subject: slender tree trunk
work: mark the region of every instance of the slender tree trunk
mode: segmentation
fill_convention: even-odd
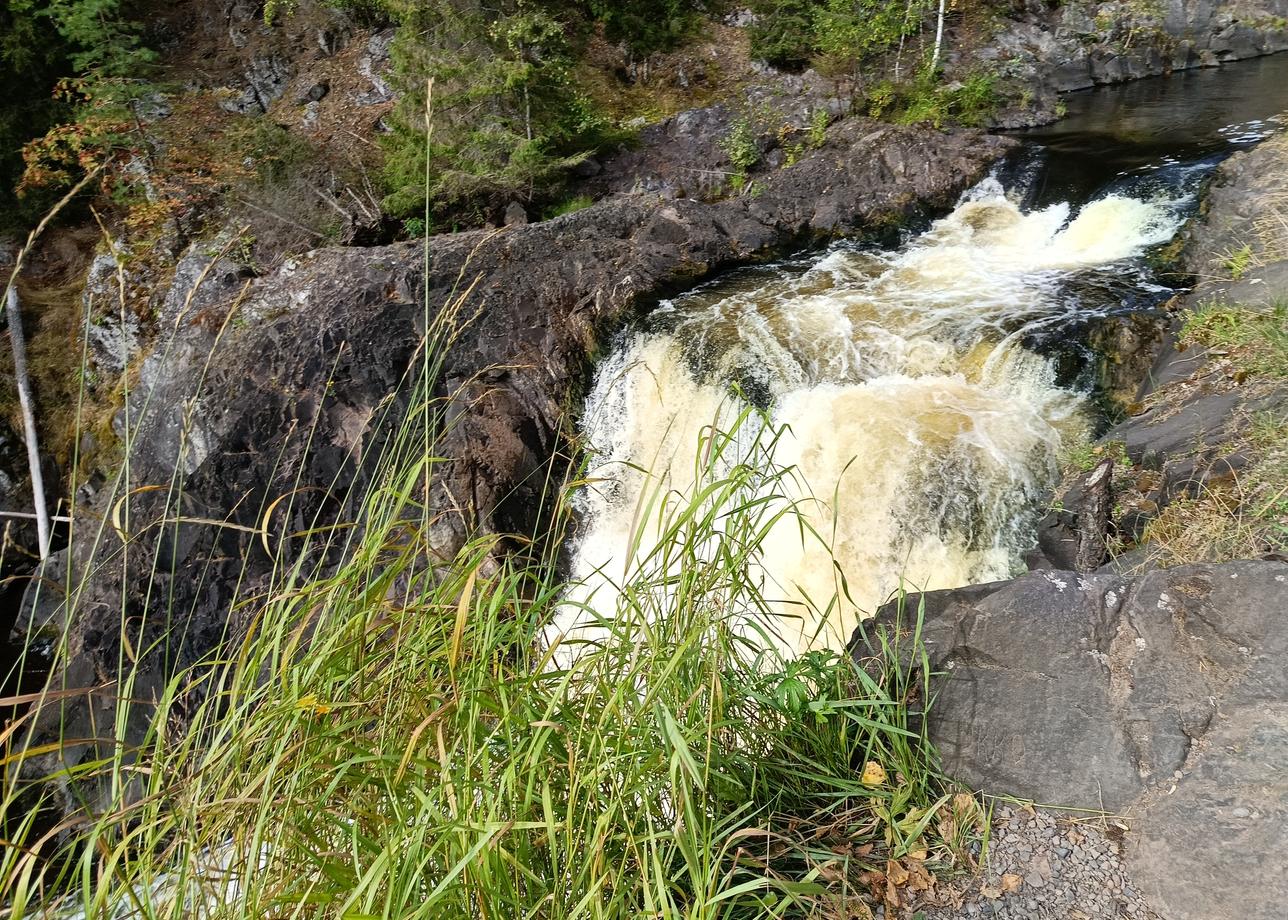
[[[938,70],[939,62],[941,53],[946,9],[946,0],[939,0],[937,22],[936,34],[932,58],[932,65],[931,70],[932,74]]]
[[[11,340],[15,358],[15,375],[24,422],[38,531],[39,553],[42,561],[48,556],[50,540],[48,512],[45,499],[31,393],[26,364],[26,352],[17,291],[17,282],[27,256],[32,250],[36,241],[59,212],[98,176],[109,164],[105,161],[86,174],[44,216],[28,236],[26,243],[17,253],[5,292]]]
[[[902,57],[904,52],[905,44],[912,17],[912,10],[913,0],[907,0],[903,22],[901,26],[898,51],[896,56],[895,67],[895,74],[894,78],[896,83],[901,82],[901,75]]]
[[[15,285],[10,284],[7,298],[7,313],[11,344],[13,352],[17,389],[23,417],[38,535],[39,554],[42,561],[48,557],[50,542],[50,530],[41,469],[41,465],[30,383],[27,369],[26,352],[18,293]]]

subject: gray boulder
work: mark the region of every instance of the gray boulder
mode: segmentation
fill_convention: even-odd
[[[989,793],[1009,794],[1047,804],[1113,811],[1128,819],[1128,865],[1158,911],[1173,920],[1279,919],[1288,900],[1288,598],[1288,563],[1251,561],[1157,570],[1135,578],[1050,571],[1030,573],[1011,581],[909,597],[907,612],[924,605],[923,635],[936,680],[927,726],[949,776]],[[879,635],[910,626],[889,607],[855,636],[854,651],[860,657],[875,654]]]

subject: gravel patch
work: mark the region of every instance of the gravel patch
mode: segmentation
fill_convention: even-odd
[[[939,885],[939,901],[947,893],[961,895],[961,907],[914,907],[908,915],[921,914],[925,920],[980,920],[987,917],[1014,920],[1161,920],[1131,883],[1123,864],[1120,827],[1098,820],[1072,819],[1062,814],[1005,806],[996,808],[987,864],[974,878]]]

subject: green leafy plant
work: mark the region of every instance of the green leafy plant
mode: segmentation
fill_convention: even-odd
[[[1225,266],[1229,270],[1231,278],[1236,281],[1241,279],[1251,266],[1254,258],[1253,250],[1251,244],[1246,244],[1230,254],[1225,260]]]
[[[819,149],[825,145],[827,138],[827,131],[832,119],[825,108],[819,108],[812,113],[808,132],[809,145],[813,149]]]
[[[892,109],[898,100],[898,92],[892,81],[882,81],[869,90],[865,98],[866,113],[875,118],[880,118]]]
[[[825,0],[816,7],[814,14],[815,42],[819,52],[828,62],[831,69],[851,69],[874,54],[892,47],[918,30],[926,8],[924,3],[899,0]]]
[[[744,116],[736,120],[721,143],[721,148],[727,156],[735,171],[736,188],[740,189],[745,182],[746,174],[760,162],[761,156],[758,134],[750,117]]]
[[[1061,465],[1085,472],[1089,472],[1105,459],[1113,459],[1118,468],[1129,468],[1133,465],[1130,457],[1127,453],[1126,444],[1121,441],[1116,440],[1105,442],[1082,441],[1068,446],[1061,459]]]

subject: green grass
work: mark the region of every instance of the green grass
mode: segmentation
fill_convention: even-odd
[[[560,201],[547,210],[545,217],[550,219],[583,210],[594,204],[594,199],[588,195],[578,195]]]
[[[1238,447],[1252,457],[1249,466],[1234,476],[1219,477],[1208,483],[1199,495],[1173,500],[1147,527],[1141,542],[1153,544],[1153,552],[1168,564],[1227,561],[1288,552],[1288,416],[1263,411],[1253,416],[1242,430]]]
[[[1243,373],[1277,378],[1288,377],[1288,305],[1280,303],[1267,310],[1256,310],[1220,303],[1202,305],[1185,319],[1180,340],[1186,344],[1195,344],[1220,352]]]
[[[1225,259],[1225,265],[1234,281],[1240,280],[1251,266],[1254,254],[1250,244],[1246,244],[1232,253]]]
[[[1103,459],[1112,458],[1119,468],[1131,468],[1132,462],[1126,451],[1126,443],[1119,441],[1097,442],[1086,440],[1071,444],[1065,450],[1060,460],[1061,467],[1075,469],[1082,472],[1091,472]]]
[[[19,731],[4,737],[3,818],[12,835],[0,860],[0,892],[15,918],[49,904],[90,917],[674,917],[735,918],[842,915],[883,886],[887,858],[918,872],[962,865],[962,842],[983,820],[972,798],[946,790],[917,712],[931,695],[918,635],[886,637],[885,652],[861,667],[845,654],[815,653],[793,660],[774,652],[772,603],[758,563],[771,526],[795,512],[780,487],[794,472],[772,464],[772,442],[782,434],[752,409],[694,446],[697,481],[691,492],[651,494],[638,511],[638,535],[662,533],[608,611],[592,612],[597,637],[569,636],[557,649],[540,641],[569,598],[555,561],[576,479],[562,484],[552,529],[501,553],[499,538],[479,533],[450,560],[437,558],[430,540],[437,517],[421,500],[440,463],[433,448],[451,399],[432,397],[442,357],[454,340],[459,301],[429,319],[406,417],[387,420],[396,432],[354,521],[289,535],[298,555],[282,558],[268,592],[237,604],[253,613],[246,637],[172,677],[157,701],[132,701],[128,658],[110,742],[98,759],[36,778],[17,769],[37,763]],[[55,835],[37,833],[34,804],[55,802],[60,785],[96,793]],[[142,717],[149,728],[140,743],[128,744],[125,726]],[[320,543],[340,553],[336,566],[317,565]]]

